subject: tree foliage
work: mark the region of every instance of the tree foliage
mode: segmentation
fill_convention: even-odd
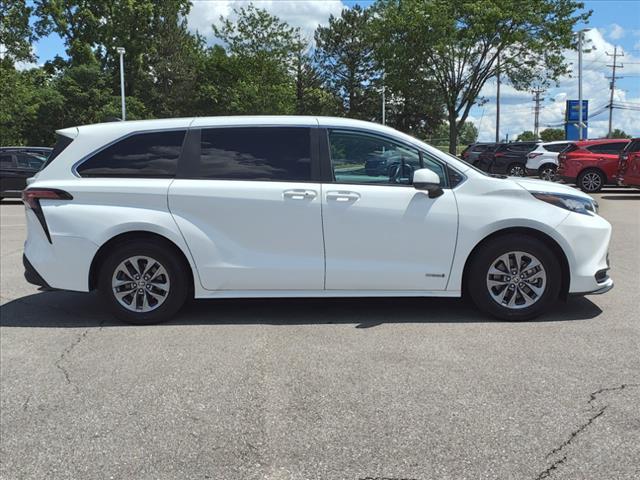
[[[444,0],[378,0],[375,6],[376,14],[375,26],[385,58],[396,58],[433,79],[444,102],[449,123],[449,145],[451,153],[455,153],[458,130],[463,126],[472,107],[480,101],[479,94],[486,82],[500,71],[517,88],[526,88],[534,83],[540,84],[555,80],[568,71],[562,52],[573,45],[573,27],[588,18],[591,12],[579,13],[583,3],[572,0],[544,0],[507,2],[499,0],[452,1]]]
[[[523,132],[517,136],[516,141],[525,141],[529,142],[537,140],[537,139],[533,131],[528,130]]]
[[[548,128],[540,132],[540,140],[547,142],[554,141],[565,140],[566,135],[564,129]]]
[[[379,97],[380,68],[375,63],[373,46],[368,37],[368,24],[371,17],[371,11],[356,4],[352,9],[343,9],[340,17],[330,16],[327,27],[319,26],[315,33],[316,50],[315,59],[322,73],[324,82],[329,91],[341,99],[344,112],[351,117],[369,120],[375,119]]]
[[[472,143],[479,133],[467,119],[471,107],[485,101],[478,95],[486,80],[495,75],[499,55],[502,73],[517,88],[551,81],[566,70],[560,52],[571,45],[571,30],[577,21],[586,19],[590,13],[580,13],[581,4],[573,0],[530,0],[514,2],[495,0],[458,1],[432,0],[378,0],[366,9],[356,4],[317,28],[312,43],[301,36],[300,31],[263,9],[247,3],[211,27],[216,40],[208,45],[200,35],[189,30],[186,19],[191,7],[191,0],[17,0],[0,2],[0,46],[3,50],[0,62],[0,143],[50,145],[56,129],[120,116],[120,66],[116,47],[125,47],[125,84],[128,119],[201,115],[268,114],[338,115],[382,122],[383,93],[387,125],[423,138],[447,137],[452,151],[457,143]],[[25,62],[35,61],[32,45],[37,37],[54,33],[62,37],[66,50],[39,67],[24,71]]]
[[[2,0],[0,3],[0,47],[2,54],[0,61],[12,62],[23,61],[33,61],[35,58],[32,48],[32,43],[37,37],[36,31],[28,24],[33,8],[27,5],[25,0]]]
[[[620,129],[617,128],[612,131],[610,135],[607,136],[607,138],[620,139],[627,139],[632,138],[630,134],[629,136],[627,133]]]

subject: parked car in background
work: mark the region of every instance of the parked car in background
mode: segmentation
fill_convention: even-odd
[[[463,151],[460,156],[463,160],[472,165],[477,166],[479,159],[480,154],[486,151],[491,150],[495,148],[497,144],[495,143],[474,143],[469,145]]]
[[[552,181],[555,177],[558,164],[558,155],[572,144],[572,142],[566,141],[553,141],[539,144],[534,150],[527,154],[527,160],[526,167],[528,175],[537,175],[542,179]]]
[[[559,154],[558,159],[559,164],[556,176],[567,183],[575,183],[582,190],[587,193],[595,193],[601,190],[603,186],[610,184],[616,184],[620,154],[629,142],[629,139],[599,139],[578,141]]]
[[[461,297],[464,291],[482,310],[505,320],[526,320],[537,316],[570,294],[604,293],[613,287],[607,257],[612,226],[597,214],[597,205],[590,196],[564,185],[532,179],[493,177],[412,137],[385,126],[345,118],[245,116],[151,120],[80,126],[59,131],[58,155],[41,170],[23,193],[28,233],[24,251],[25,278],[35,284],[76,291],[98,290],[113,313],[129,322],[148,323],[169,319],[188,298],[276,297]],[[368,157],[391,151],[403,158],[405,168],[397,168],[394,175],[365,171]]]
[[[505,143],[497,144],[494,148],[481,153],[478,160],[477,167],[486,172],[494,174],[505,174],[509,176],[525,176],[526,172],[527,154],[536,148],[540,142],[514,142],[510,143]]]
[[[44,164],[52,150],[51,148],[37,147],[0,147],[0,200],[4,198],[20,198],[22,190],[26,187],[26,179],[33,176]]]
[[[635,138],[630,141],[620,155],[617,177],[617,181],[621,185],[640,187],[640,138]]]

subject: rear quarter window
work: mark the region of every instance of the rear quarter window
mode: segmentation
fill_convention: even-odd
[[[131,135],[100,151],[77,167],[78,174],[83,177],[120,177],[151,178],[171,178],[175,176],[186,130],[174,130],[168,131],[141,133]]]

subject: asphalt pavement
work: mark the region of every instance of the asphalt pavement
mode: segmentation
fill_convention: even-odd
[[[559,302],[552,312],[536,321],[523,323],[497,322],[478,313],[469,305],[454,299],[220,300],[191,302],[173,323],[141,327],[124,325],[108,316],[94,294],[40,291],[24,281],[21,257],[25,234],[23,205],[5,200],[0,205],[0,410],[0,479],[417,479],[638,479],[640,471],[640,191],[615,188],[597,195],[602,215],[614,225],[610,255],[615,288],[607,294]]]

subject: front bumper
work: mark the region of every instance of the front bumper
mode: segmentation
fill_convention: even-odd
[[[609,266],[608,254],[611,232],[611,225],[603,218],[597,215],[584,215],[572,212],[556,229],[566,243],[564,248],[570,268],[570,276],[569,294],[580,294],[603,293],[613,288],[613,281],[608,275]]]

